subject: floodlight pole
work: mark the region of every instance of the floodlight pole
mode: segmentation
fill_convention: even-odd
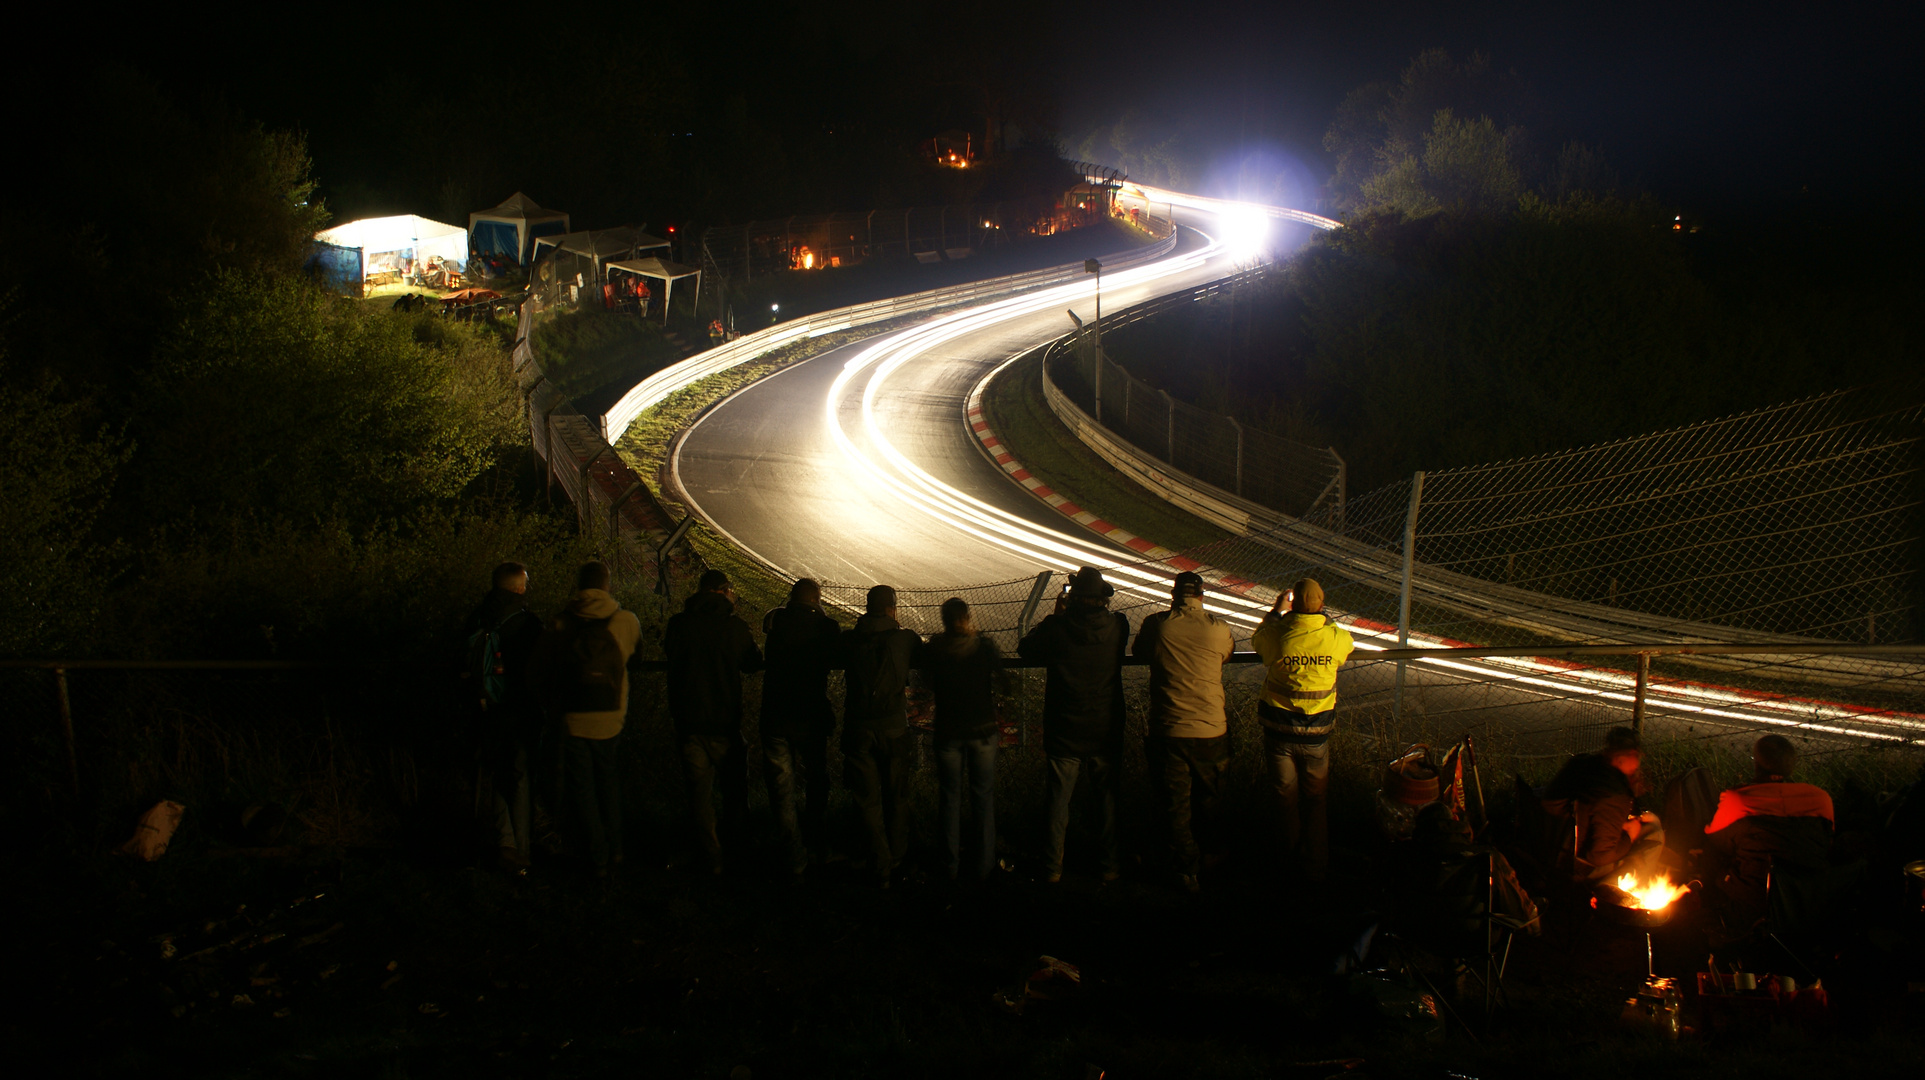
[[[1084,264],[1085,272],[1095,275],[1096,294],[1095,299],[1095,316],[1093,327],[1094,347],[1092,369],[1094,419],[1100,424],[1102,420],[1102,408],[1101,389],[1102,357],[1100,329],[1100,277],[1101,263],[1095,259],[1087,259]]]

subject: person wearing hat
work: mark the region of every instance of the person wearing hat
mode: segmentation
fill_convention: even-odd
[[[1189,892],[1198,892],[1201,852],[1192,823],[1207,832],[1214,824],[1220,778],[1229,755],[1222,668],[1234,652],[1234,635],[1227,623],[1204,610],[1204,580],[1196,573],[1185,571],[1174,578],[1171,609],[1146,616],[1134,643],[1132,655],[1149,662],[1151,675],[1149,730],[1145,747],[1151,782],[1161,784],[1170,851],[1181,885]]]
[[[888,889],[894,869],[906,855],[908,835],[908,779],[914,766],[913,745],[907,734],[907,682],[922,638],[899,624],[896,590],[879,584],[868,591],[866,611],[838,642],[845,665],[845,701],[842,745],[845,784],[852,789],[871,841],[871,867],[881,887]]]
[[[1351,635],[1324,615],[1324,593],[1319,583],[1307,577],[1280,594],[1254,633],[1251,642],[1267,671],[1258,706],[1274,793],[1277,800],[1280,841],[1289,856],[1301,856],[1308,878],[1321,882],[1327,870],[1327,791],[1330,763],[1328,740],[1333,730],[1337,672],[1355,647]]]
[[[1084,566],[1074,574],[1065,594],[1058,597],[1054,612],[1022,638],[1017,649],[1022,658],[1045,664],[1044,747],[1048,762],[1045,876],[1051,884],[1061,880],[1071,798],[1081,775],[1099,804],[1099,864],[1104,882],[1119,877],[1115,803],[1124,723],[1124,701],[1121,670],[1130,634],[1127,616],[1106,610],[1114,591],[1098,569]]]

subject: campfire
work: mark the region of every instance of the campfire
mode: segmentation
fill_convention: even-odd
[[[1592,900],[1593,907],[1617,922],[1646,929],[1665,925],[1675,913],[1675,902],[1688,891],[1688,886],[1675,884],[1666,873],[1648,877],[1633,873],[1624,873],[1614,880],[1599,883]]]
[[[1643,879],[1632,873],[1626,873],[1616,878],[1615,887],[1631,901],[1620,905],[1655,912],[1667,908],[1687,891],[1684,886],[1673,884],[1668,875],[1661,874],[1653,878]]]

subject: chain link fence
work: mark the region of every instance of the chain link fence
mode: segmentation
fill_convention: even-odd
[[[1021,200],[795,216],[706,228],[701,239],[704,266],[734,282],[790,270],[850,266],[874,257],[914,258],[924,261],[951,260],[1098,220],[1101,209],[1065,208],[1055,198],[1039,197]]]
[[[1096,325],[1058,341],[1043,357],[1062,392],[1111,432],[1161,461],[1236,498],[1294,517],[1334,526],[1341,522],[1347,493],[1345,464],[1334,449],[1313,447],[1285,439],[1184,402],[1138,378],[1097,350]],[[1267,272],[1261,264],[1231,276],[1103,316],[1101,331],[1112,331],[1192,303],[1222,301],[1234,303],[1239,291],[1256,285]]]

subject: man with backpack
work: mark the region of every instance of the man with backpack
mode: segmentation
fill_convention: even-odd
[[[872,868],[881,887],[888,889],[894,869],[906,855],[908,834],[907,789],[912,766],[911,741],[907,734],[907,683],[921,637],[897,623],[897,594],[891,586],[877,585],[868,590],[866,612],[840,642],[847,675],[842,749],[845,757],[844,781],[854,792],[871,840]]]
[[[481,825],[496,842],[501,867],[512,872],[527,869],[532,851],[529,773],[541,722],[540,700],[530,681],[531,666],[542,631],[542,622],[526,605],[528,574],[522,563],[504,562],[493,569],[491,590],[463,626],[464,658],[460,677],[464,708],[471,715],[478,768],[476,810]]]
[[[723,849],[714,807],[714,790],[719,772],[724,806],[724,826],[732,832],[746,814],[746,748],[743,736],[743,674],[761,669],[763,659],[747,624],[735,615],[736,597],[724,572],[710,569],[699,578],[697,592],[686,599],[682,611],[669,619],[664,633],[669,709],[675,725],[698,842],[714,875],[723,872]]]
[[[819,583],[804,577],[793,584],[786,606],[770,610],[762,621],[767,659],[760,716],[760,728],[771,810],[777,824],[778,840],[788,872],[798,876],[806,870],[809,849],[821,849],[828,797],[827,744],[836,722],[826,687],[841,626],[823,611]],[[807,790],[805,809],[798,829],[796,802],[798,765]]]
[[[1099,804],[1099,863],[1103,881],[1110,882],[1121,876],[1116,826],[1116,800],[1125,715],[1121,669],[1130,634],[1127,616],[1107,610],[1114,590],[1096,567],[1082,567],[1074,574],[1065,595],[1058,597],[1054,612],[1020,640],[1017,651],[1024,659],[1045,663],[1044,746],[1049,768],[1046,799],[1048,811],[1044,861],[1047,882],[1060,883],[1073,793],[1080,775]]]
[[[606,877],[622,860],[622,816],[617,753],[627,711],[629,684],[626,667],[639,639],[640,621],[609,594],[609,570],[600,562],[588,562],[577,571],[577,592],[551,623],[539,655],[540,686],[551,710],[557,714],[564,779],[572,798],[587,857],[597,877]]]

